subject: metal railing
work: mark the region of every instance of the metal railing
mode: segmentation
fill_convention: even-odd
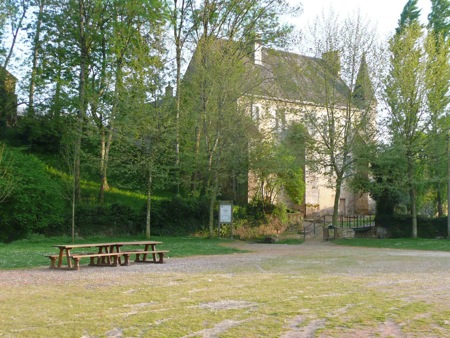
[[[334,225],[335,226],[343,228],[350,228],[367,227],[375,225],[375,215],[338,215],[338,224]],[[314,225],[318,224],[333,225],[332,219],[332,215],[325,215],[319,216],[309,221],[314,223]]]
[[[339,222],[338,226],[342,228],[353,228],[370,227],[375,226],[375,215],[340,215],[339,218]]]
[[[305,240],[307,235],[311,234],[312,233],[315,238],[316,232],[316,222],[314,221],[313,223],[306,225],[308,226],[303,226],[303,239]]]

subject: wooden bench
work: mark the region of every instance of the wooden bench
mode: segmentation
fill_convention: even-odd
[[[47,255],[44,257],[48,257],[50,260],[50,269],[55,269],[56,267],[56,261],[59,257],[59,255]]]
[[[90,263],[89,265],[93,266],[97,266],[100,264],[95,264],[94,259],[96,258],[100,258],[107,257],[105,258],[113,257],[113,262],[114,263],[110,264],[109,260],[107,266],[117,266],[118,264],[118,260],[121,253],[117,252],[113,252],[115,253],[87,253],[73,254],[69,257],[73,260],[74,264],[74,269],[79,270],[80,266],[79,262],[81,258],[90,258]]]
[[[120,253],[124,258],[125,262],[121,265],[130,265],[130,261],[129,257],[135,253],[136,257],[134,262],[141,263],[157,263],[161,264],[164,263],[164,254],[170,251],[165,250],[145,251],[143,250],[127,250]],[[148,260],[146,259],[146,255],[148,255],[151,254],[153,258],[152,260]],[[144,255],[142,259],[141,260],[140,255]],[[158,255],[158,259],[156,259],[156,255]]]

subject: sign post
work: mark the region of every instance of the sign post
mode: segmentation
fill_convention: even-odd
[[[232,221],[233,209],[233,203],[230,201],[220,201],[219,206],[219,229],[218,237],[220,237],[220,230],[221,224],[230,224],[230,236],[232,239],[233,233]]]

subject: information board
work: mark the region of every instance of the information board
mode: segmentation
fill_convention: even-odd
[[[231,202],[220,202],[219,217],[219,223],[226,224],[231,224],[232,222],[232,206],[233,206]]]

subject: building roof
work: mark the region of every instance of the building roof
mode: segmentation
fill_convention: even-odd
[[[259,89],[261,95],[291,101],[298,101],[322,106],[326,103],[341,106],[345,106],[348,101],[350,93],[349,89],[339,76],[339,66],[333,70],[333,66],[322,59],[286,52],[263,48],[262,51],[262,64],[258,66],[261,70],[262,85]]]
[[[215,52],[218,45],[220,49],[232,48],[240,50],[246,63],[251,66],[253,72],[255,85],[250,94],[263,96],[267,98],[312,104],[320,106],[346,106],[352,98],[350,89],[339,76],[340,65],[338,52],[326,53],[320,58],[306,56],[294,53],[259,47],[259,51],[252,46],[251,48],[241,42],[231,42],[227,40],[218,39],[215,43]],[[195,62],[197,55],[196,50],[185,74],[185,81],[189,79],[196,69]]]

